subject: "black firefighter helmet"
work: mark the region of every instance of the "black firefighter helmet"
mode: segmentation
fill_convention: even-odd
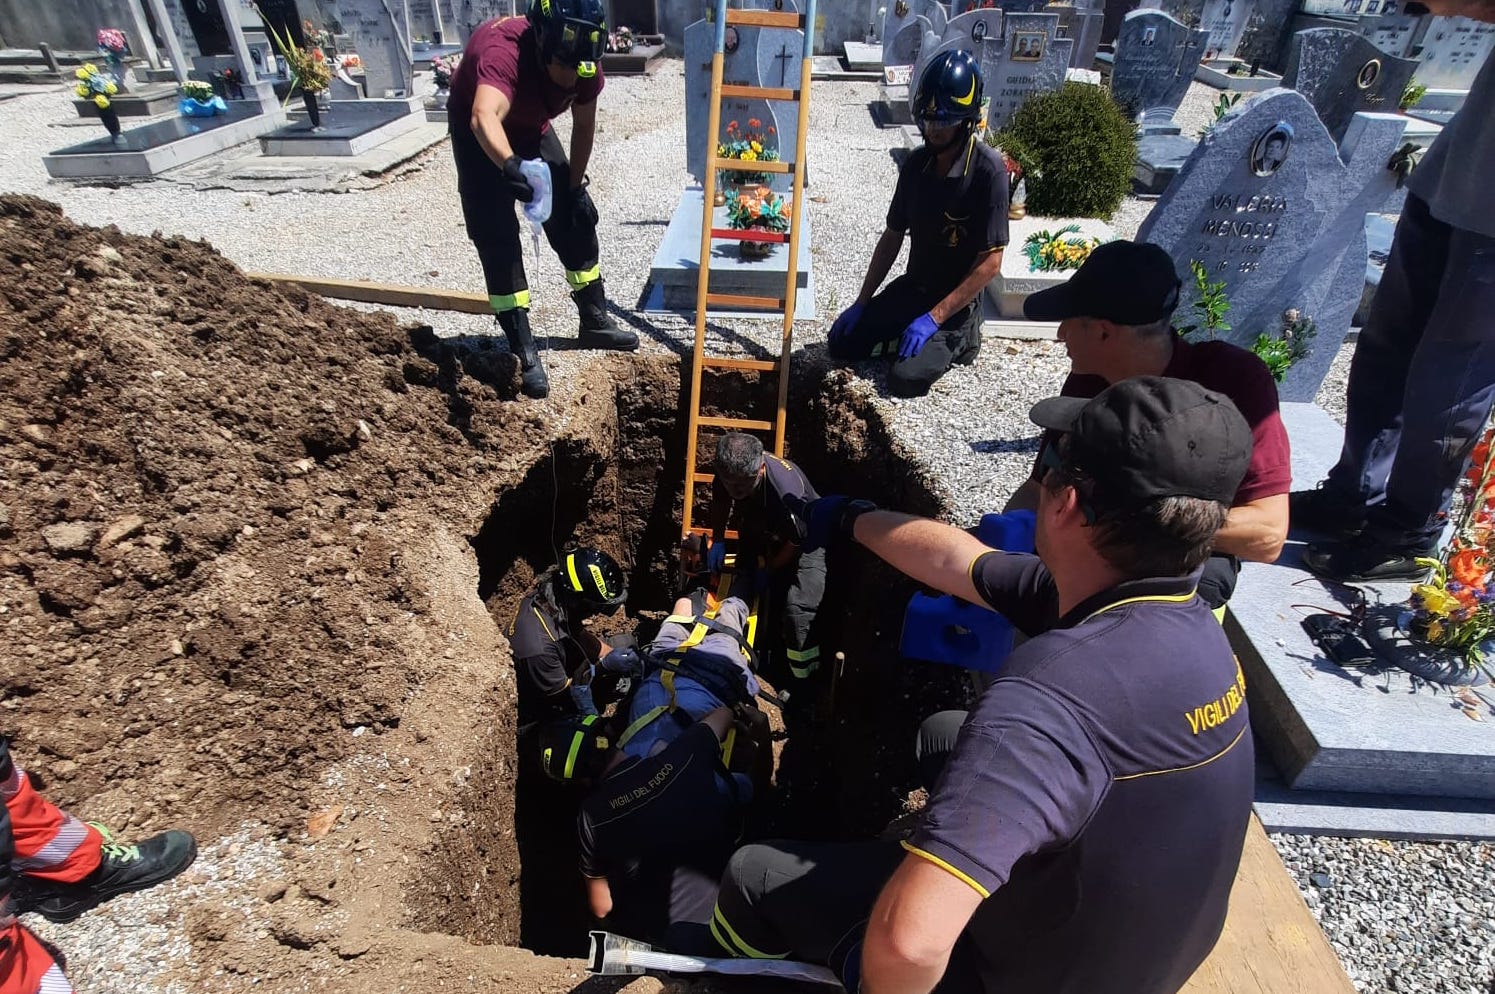
[[[562,558],[556,577],[556,586],[566,597],[580,602],[589,613],[612,610],[623,604],[627,597],[626,578],[618,563],[608,554],[594,548],[584,547],[567,552]]]
[[[580,76],[588,77],[596,75],[596,64],[603,54],[607,35],[606,15],[600,0],[532,0],[527,19],[535,26],[542,64],[555,61],[575,68]]]
[[[611,743],[603,731],[598,715],[572,715],[542,724],[538,733],[542,764],[546,774],[556,781],[567,782],[575,780],[588,781],[597,779],[610,752]]]
[[[971,54],[963,50],[951,50],[935,56],[923,72],[916,91],[913,112],[921,131],[928,127],[942,128],[968,121],[967,134],[981,118],[984,87],[979,64]]]

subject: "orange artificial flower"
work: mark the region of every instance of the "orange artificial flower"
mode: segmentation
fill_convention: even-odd
[[[749,128],[753,129],[757,129],[761,127],[761,120],[755,118],[753,119],[749,119],[748,124]]]
[[[1487,566],[1484,552],[1480,550],[1469,549],[1454,553],[1449,562],[1449,572],[1454,579],[1467,588],[1482,586],[1487,574]]]

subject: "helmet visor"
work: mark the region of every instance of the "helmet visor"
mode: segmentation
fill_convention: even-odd
[[[580,69],[601,59],[605,45],[605,29],[597,24],[579,19],[567,18],[555,42],[553,59],[562,63]],[[588,75],[596,74],[594,67]]]

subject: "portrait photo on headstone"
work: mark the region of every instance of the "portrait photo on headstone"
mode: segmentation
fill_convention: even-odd
[[[1144,29],[1141,39],[1141,44],[1145,46],[1151,46],[1155,44],[1157,33],[1156,27],[1149,27]]]
[[[987,38],[988,30],[988,26],[986,21],[978,20],[972,26],[970,37],[973,42],[980,42]]]
[[[1358,72],[1356,81],[1359,88],[1363,90],[1369,89],[1374,84],[1381,74],[1382,64],[1380,59],[1371,59],[1364,64]]]
[[[1259,177],[1265,177],[1273,175],[1285,161],[1291,148],[1294,133],[1291,125],[1285,121],[1280,121],[1264,132],[1251,147],[1251,167],[1253,174]]]
[[[1042,32],[1014,32],[1010,57],[1014,61],[1039,61],[1043,58],[1046,35]]]

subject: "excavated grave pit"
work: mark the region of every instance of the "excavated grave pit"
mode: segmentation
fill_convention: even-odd
[[[531,581],[567,544],[598,544],[630,570],[630,622],[649,630],[670,607],[682,496],[684,423],[681,361],[674,357],[597,356],[570,363],[547,403],[517,401],[513,359],[486,339],[443,341],[422,329],[243,275],[205,243],[86,227],[36,198],[0,196],[0,625],[0,727],[41,786],[63,804],[132,838],[184,826],[210,846],[242,830],[277,855],[257,872],[212,881],[213,861],[161,892],[162,920],[191,947],[182,985],[215,991],[252,976],[257,991],[397,989],[432,994],[480,971],[499,993],[556,989],[569,969],[505,947],[576,955],[586,942],[570,831],[536,831],[515,754],[512,668],[501,632]],[[867,837],[899,813],[914,782],[912,740],[920,717],[966,698],[957,672],[899,662],[894,646],[911,584],[856,549],[832,564],[826,647],[846,653],[833,716],[823,727],[791,728],[780,755],[780,791],[754,828],[758,836]],[[940,512],[917,468],[896,452],[880,419],[848,378],[800,351],[791,388],[788,449],[823,493],[853,493],[918,513]],[[733,373],[707,383],[708,413],[747,414],[771,408],[772,386]],[[131,914],[123,901],[98,911],[103,920]]]

